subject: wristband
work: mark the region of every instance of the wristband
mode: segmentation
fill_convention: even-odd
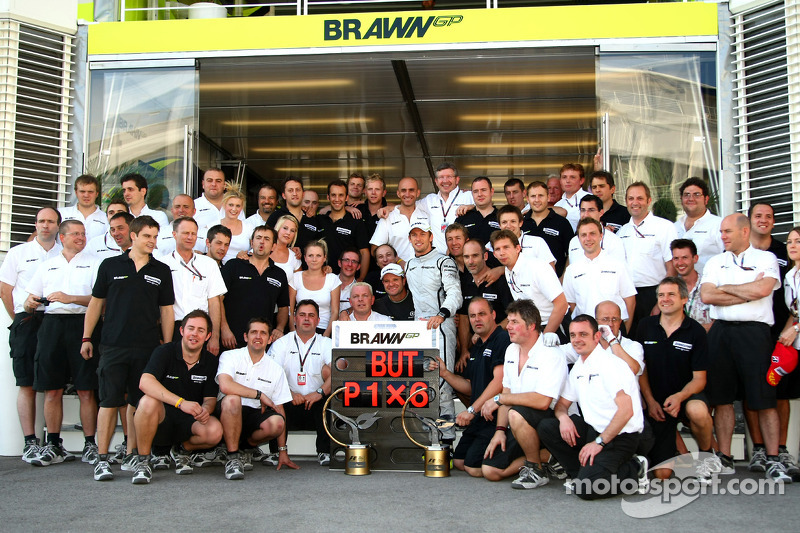
[[[288,451],[288,446],[281,446],[283,447],[278,447],[278,451]]]
[[[260,400],[261,395],[261,391],[256,390],[256,394],[253,399],[256,400]]]
[[[180,397],[177,401],[174,406],[175,408],[179,408],[179,407],[184,400],[184,398]]]
[[[91,338],[89,337],[83,337],[82,339],[82,343],[87,342],[91,342]]]
[[[501,431],[505,433],[507,432],[508,428],[504,426],[497,426],[496,429],[496,431]]]

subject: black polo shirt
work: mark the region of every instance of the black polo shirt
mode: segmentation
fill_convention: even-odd
[[[209,352],[204,349],[201,353],[199,360],[192,368],[188,368],[183,358],[181,340],[158,346],[153,352],[143,372],[152,375],[169,391],[188,401],[202,403],[204,398],[217,397],[219,389],[215,379],[219,360]]]
[[[365,225],[365,229],[367,236],[367,242],[371,239],[380,218],[376,215],[371,214],[370,212],[368,203],[366,201],[357,205],[356,208],[362,213],[362,220]],[[381,203],[381,207],[385,207],[388,205],[384,197]]]
[[[323,230],[320,222],[317,216],[309,217],[303,214],[298,230],[296,241],[294,246],[303,250],[306,244],[311,241],[321,238],[323,234]],[[279,206],[270,216],[267,221],[267,225],[274,228],[277,221],[280,217],[288,214],[292,214],[285,206]]]
[[[506,318],[506,314],[505,310],[514,300],[512,296],[506,279],[504,275],[499,277],[494,283],[490,284],[483,283],[476,285],[472,275],[468,273],[461,280],[461,285],[463,300],[463,304],[457,313],[461,315],[468,315],[468,308],[471,301],[474,296],[481,296],[489,301],[496,315],[495,319],[498,324]]]
[[[320,216],[320,222],[324,232],[324,238],[328,247],[328,263],[336,275],[341,271],[338,262],[339,257],[343,250],[349,247],[353,247],[359,250],[365,249],[369,249],[369,238],[367,234],[366,224],[361,220],[357,220],[346,211],[344,216],[334,222],[328,215]]]
[[[621,227],[629,222],[631,217],[626,207],[619,204],[616,200],[612,199],[612,207],[601,216],[601,222],[604,226],[608,226],[616,233]]]
[[[538,226],[531,216],[529,211],[523,218],[522,232],[543,238],[547,244],[556,260],[555,270],[559,279],[563,274],[567,260],[570,240],[574,237],[574,232],[571,225],[567,219],[557,214],[550,208],[548,214]]]
[[[373,290],[373,294],[376,300],[383,297],[387,294],[380,278],[380,270],[372,270],[367,273],[364,281],[369,284]]]
[[[373,311],[380,313],[387,316],[391,317],[393,321],[406,320],[415,320],[415,311],[412,293],[408,290],[405,298],[399,302],[393,302],[388,295],[376,300],[373,306]]]
[[[95,283],[92,292],[92,297],[106,299],[106,307],[100,343],[107,346],[122,347],[152,348],[159,345],[161,335],[160,322],[160,307],[174,304],[174,296],[172,276],[168,266],[150,256],[148,263],[137,272],[134,261],[129,258],[130,249],[119,255],[105,259],[99,266]]]
[[[246,331],[248,321],[254,317],[264,317],[269,321],[270,327],[275,327],[276,323],[275,307],[281,308],[289,306],[289,291],[285,272],[270,259],[268,267],[260,275],[257,268],[247,260],[233,258],[222,266],[222,276],[227,289],[223,302],[228,324],[237,341],[237,347],[247,346],[242,336]]]
[[[491,234],[500,229],[497,219],[497,208],[494,206],[492,212],[485,217],[477,209],[472,209],[465,214],[456,218],[455,222],[461,224],[467,228],[470,239],[476,239],[480,241],[485,245],[489,243]]]
[[[779,267],[781,279],[780,287],[773,292],[773,304],[774,324],[771,328],[772,339],[776,341],[786,324],[789,317],[789,308],[785,305],[783,280],[792,266],[789,261],[786,245],[781,241],[772,237],[770,245],[767,250],[776,256]]]
[[[496,366],[504,365],[506,348],[510,345],[510,339],[507,331],[498,326],[487,339],[485,343],[479,339],[477,343],[471,348],[467,364],[463,377],[469,380],[471,385],[471,404],[477,400],[494,377],[493,371]],[[477,416],[475,420],[484,418]]]
[[[708,355],[707,334],[703,327],[693,319],[685,317],[680,327],[668,337],[660,323],[660,315],[643,317],[639,322],[636,340],[643,345],[645,365],[654,399],[662,405],[667,397],[680,391],[692,380],[694,371],[706,371],[708,367]]]

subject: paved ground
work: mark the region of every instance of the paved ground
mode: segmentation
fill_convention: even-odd
[[[532,491],[515,491],[506,482],[492,483],[456,472],[448,479],[426,479],[422,474],[375,472],[368,476],[354,477],[318,466],[315,462],[302,462],[300,471],[279,471],[257,464],[242,482],[225,481],[221,467],[198,468],[192,476],[176,476],[173,471],[156,472],[151,486],[132,486],[129,474],[115,470],[117,477],[113,482],[99,483],[92,480],[90,466],[76,462],[35,469],[16,458],[0,458],[0,530],[4,532],[29,531],[148,531],[348,531],[542,531],[622,531],[645,527],[650,531],[697,531],[710,519],[712,531],[797,531],[797,509],[800,502],[800,483],[787,486],[784,495],[703,495],[681,509],[657,518],[635,519],[622,512],[622,497],[588,503],[566,494],[562,486],[554,483]],[[757,481],[740,464],[736,478]],[[638,496],[627,499],[635,504],[653,496]]]

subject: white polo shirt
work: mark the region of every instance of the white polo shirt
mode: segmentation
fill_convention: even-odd
[[[325,383],[321,373],[324,365],[331,365],[332,342],[330,338],[315,334],[304,344],[294,331],[283,336],[273,343],[267,354],[271,358],[283,368],[291,391],[304,395],[314,392]],[[301,384],[302,379],[300,374],[304,374],[305,384]],[[301,358],[304,360],[301,371]]]
[[[121,249],[116,243],[113,237],[107,232],[104,234],[88,241],[84,249],[83,253],[92,257],[98,263],[109,257],[113,257],[122,253]]]
[[[257,363],[253,364],[247,347],[222,352],[220,356],[216,380],[219,384],[219,376],[225,374],[233,378],[236,383],[263,392],[276,405],[281,405],[293,400],[283,369],[271,358],[265,354]],[[241,397],[242,406],[254,408],[261,408],[260,400]],[[225,395],[220,394],[220,398]]]
[[[798,299],[800,299],[800,275],[796,266],[787,273],[784,279],[784,300],[787,307],[790,311],[790,313],[795,314],[798,312]],[[796,335],[793,347],[796,349],[800,348],[800,335]]]
[[[349,284],[345,286],[343,282],[340,286],[340,304],[339,308],[340,312],[351,308],[349,300],[351,290],[353,285],[357,280],[354,278]],[[338,321],[338,316],[333,319]]]
[[[558,348],[545,346],[541,334],[530,352],[521,372],[519,371],[520,349],[518,344],[511,343],[506,349],[503,369],[504,373],[502,384],[504,388],[508,388],[510,392],[515,394],[519,393],[534,392],[553,399],[549,408],[554,406],[560,396],[568,375],[566,363]]]
[[[617,335],[617,339],[620,343],[620,345],[625,352],[639,364],[639,371],[636,376],[641,376],[645,368],[645,365],[642,345],[638,342],[632,340],[621,335],[621,333]],[[574,350],[571,343],[567,343],[560,346],[561,351],[564,355],[567,364],[574,364],[580,357],[578,353]],[[617,357],[613,352],[610,345],[607,351],[615,357]]]
[[[763,273],[764,277],[775,279],[773,291],[780,287],[780,273],[776,257],[772,253],[754,248],[750,246],[738,256],[730,252],[724,252],[708,259],[700,284],[710,283],[717,287],[728,284],[738,285],[755,281],[758,275]],[[726,306],[710,305],[710,317],[715,320],[762,322],[772,326],[774,322],[772,303],[772,293],[761,299],[734,305]]]
[[[624,298],[636,295],[636,289],[625,265],[609,257],[605,251],[601,251],[595,259],[591,260],[585,257],[583,261],[570,264],[565,271],[563,278],[563,287],[567,302],[576,304],[572,317],[583,313],[594,316],[595,308],[598,303],[608,300],[615,302],[620,308],[623,321],[629,318]]]
[[[455,222],[458,207],[464,205],[474,205],[474,200],[471,191],[467,190],[462,190],[457,188],[450,192],[446,201],[442,197],[441,192],[430,194],[418,202],[418,208],[425,212],[428,218],[433,236],[433,247],[443,254],[447,256],[447,249],[445,237],[445,230],[447,226]]]
[[[678,238],[684,238],[692,240],[697,248],[699,258],[695,266],[695,270],[702,275],[703,268],[709,258],[720,253],[724,252],[724,246],[721,239],[721,233],[720,228],[722,219],[706,210],[705,214],[699,218],[689,230],[685,230],[685,223],[687,216],[683,215],[674,223]]]
[[[563,291],[559,280],[550,264],[539,259],[526,258],[520,255],[512,269],[505,268],[505,277],[511,293],[514,300],[529,299],[533,301],[540,313],[543,325],[547,324],[553,309],[553,302]]]
[[[173,235],[173,225],[171,223],[166,226],[161,228],[157,240],[157,254],[162,256],[167,255],[176,250],[175,239]],[[198,226],[197,239],[193,249],[200,253],[206,253],[206,242],[207,228]]]
[[[528,234],[522,234],[518,240],[521,248],[521,257],[541,260],[547,263],[555,263],[556,260],[545,240],[540,237]],[[493,248],[490,243],[486,243],[486,250],[493,253]]]
[[[624,264],[626,260],[625,249],[621,239],[613,232],[604,228],[601,243],[601,249],[610,257]],[[582,261],[586,259],[585,255],[577,235],[570,240],[568,253],[570,264]]]
[[[139,216],[151,216],[159,225],[159,229],[171,226],[170,225],[167,215],[163,211],[152,209],[145,204],[140,213],[136,218]],[[134,214],[131,212],[132,216]]]
[[[397,252],[398,257],[406,261],[416,256],[409,240],[410,220],[400,212],[398,208],[394,208],[385,219],[380,219],[370,240],[370,244],[378,246],[384,244],[389,244],[393,246]],[[411,220],[414,220],[422,216],[417,209],[412,214]]]
[[[622,241],[625,248],[626,262],[635,286],[640,287],[656,286],[666,275],[666,262],[672,260],[672,253],[670,247],[671,242],[678,237],[673,223],[650,212],[638,226],[632,220],[621,227],[617,234]]]
[[[108,229],[108,216],[98,206],[88,217],[84,217],[76,205],[62,207],[58,209],[62,218],[62,222],[68,220],[77,220],[84,224],[87,237],[87,241],[104,234]]]
[[[8,251],[5,258],[0,266],[0,282],[13,286],[12,297],[14,304],[14,313],[24,312],[24,303],[28,295],[27,286],[41,262],[59,255],[62,249],[60,242],[56,240],[52,248],[48,251],[41,246],[35,237],[33,240],[13,247]],[[38,306],[37,311],[44,311],[44,306]]]
[[[69,261],[61,253],[40,263],[27,286],[27,293],[41,298],[58,291],[73,296],[91,296],[98,264],[91,255],[80,252]],[[74,303],[68,304],[57,302],[51,302],[45,308],[45,314],[61,315],[80,314],[85,314],[88,307]]]
[[[392,321],[392,318],[372,310],[366,321]],[[354,315],[348,313],[347,317],[347,321],[356,321]]]
[[[268,223],[263,219],[257,210],[254,214],[246,218],[246,222],[253,228],[265,225]]]
[[[181,320],[191,311],[198,309],[209,312],[208,299],[224,294],[227,290],[217,263],[210,257],[198,254],[194,254],[188,263],[184,262],[176,251],[158,258],[169,267],[172,274],[175,299],[173,308],[176,321]]]
[[[633,409],[633,415],[619,433],[640,433],[643,428],[643,418],[638,381],[624,361],[604,349],[598,344],[585,361],[579,357],[571,370],[562,394],[563,399],[578,403],[585,421],[600,434],[605,430],[618,410],[615,399],[620,390],[630,396]]]
[[[194,199],[195,211],[194,217],[200,227],[209,228],[220,223],[225,214],[223,207],[217,208],[203,195]],[[241,209],[238,218],[243,221],[246,221],[245,210]],[[258,225],[264,225],[262,223]]]
[[[566,192],[563,193],[561,199],[554,206],[564,208],[567,212],[566,218],[570,223],[574,233],[580,218],[580,200],[590,192],[582,189],[580,189],[569,199]]]

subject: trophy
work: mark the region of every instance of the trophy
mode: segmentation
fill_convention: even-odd
[[[406,419],[405,415],[409,402],[413,397],[421,392],[427,393],[428,389],[419,389],[408,396],[404,404],[401,415],[401,420],[403,429],[408,439],[417,446],[425,450],[424,457],[425,466],[424,473],[426,477],[450,477],[450,455],[448,446],[442,446],[440,438],[441,434],[441,430],[452,427],[455,423],[451,420],[441,419],[434,420],[426,417],[423,417],[412,411],[411,414],[421,422],[429,431],[431,444],[426,446],[415,440],[410,434],[406,426]]]
[[[376,413],[364,413],[360,415],[354,420],[328,408],[331,400],[334,396],[347,389],[347,387],[341,387],[331,394],[325,403],[323,409],[323,419],[324,429],[333,442],[346,449],[345,473],[348,475],[366,475],[370,474],[369,465],[369,445],[360,443],[359,436],[359,429],[367,429],[381,418]],[[327,412],[330,412],[343,422],[349,426],[350,432],[351,444],[345,444],[334,437],[329,430],[327,420]]]

